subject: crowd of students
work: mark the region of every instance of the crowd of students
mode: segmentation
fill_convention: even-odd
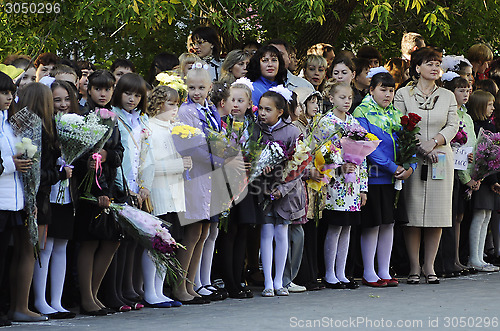
[[[80,314],[98,316],[150,307],[167,308],[233,298],[244,299],[255,296],[247,285],[263,286],[262,297],[284,296],[308,290],[358,288],[357,277],[366,287],[397,287],[403,275],[407,284],[419,284],[422,276],[427,284],[439,284],[439,278],[459,276],[478,271],[496,272],[500,254],[500,186],[496,173],[480,180],[472,179],[470,170],[455,170],[453,149],[457,132],[466,132],[467,140],[460,147],[474,147],[480,128],[498,132],[500,62],[486,44],[473,45],[464,56],[442,55],[442,50],[427,45],[418,33],[405,33],[401,45],[402,57],[385,60],[375,47],[365,45],[354,54],[323,43],[310,46],[306,56],[298,61],[294,48],[282,39],[248,43],[222,57],[220,39],[211,27],[198,27],[188,39],[187,52],[177,56],[166,53],[156,55],[146,79],[136,73],[134,64],[126,59],[115,60],[110,68],[97,70],[91,62],[62,59],[52,53],[42,53],[35,60],[18,54],[3,59],[9,67],[0,73],[1,146],[0,205],[0,279],[2,290],[8,320],[25,322],[76,317],[68,308],[78,305]],[[245,196],[233,203],[229,211],[215,208],[228,186],[218,170],[244,175],[252,165],[241,155],[224,159],[212,153],[204,138],[187,150],[178,148],[171,131],[180,123],[200,130],[222,132],[235,122],[243,123],[243,142],[281,142],[287,150],[293,147],[300,136],[325,135],[339,127],[359,125],[380,139],[378,147],[359,164],[340,159],[329,177],[311,162],[299,177],[285,182],[282,177],[283,164],[266,168],[263,174],[249,184]],[[151,213],[172,224],[170,233],[183,247],[175,255],[186,274],[173,283],[165,284],[165,274],[157,270],[147,250],[118,229],[102,238],[89,230],[89,223],[126,192],[135,198],[139,206],[151,200]],[[100,153],[102,170],[90,189],[98,204],[79,199],[85,174],[97,166],[89,152],[69,166],[63,162],[54,122],[57,113],[89,114],[99,108],[111,109],[117,116],[117,124]],[[36,262],[26,228],[21,174],[33,164],[16,153],[15,144],[22,138],[15,135],[8,118],[25,106],[43,121],[40,186],[37,196],[37,222],[42,249]],[[401,117],[411,112],[420,116],[416,161],[407,169],[397,163]],[[183,100],[182,90],[158,83],[157,73],[174,72],[186,83],[187,97]],[[58,201],[59,184],[66,179],[71,179],[64,201]],[[436,179],[432,170],[439,163],[445,176]],[[404,181],[396,206],[395,182]],[[331,142],[341,150],[339,139]],[[421,242],[425,256],[420,257]],[[472,191],[472,200],[464,199]]]

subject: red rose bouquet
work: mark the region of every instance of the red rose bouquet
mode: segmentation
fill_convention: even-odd
[[[414,113],[409,113],[409,114],[401,117],[401,122],[402,128],[399,132],[397,141],[398,147],[398,151],[396,159],[396,164],[401,165],[406,170],[410,169],[410,164],[417,162],[416,154],[417,150],[417,145],[419,141],[416,137],[419,133],[420,129],[417,125],[421,120],[420,116]],[[397,179],[395,183],[395,189],[397,190],[395,198],[395,207],[399,199],[399,192],[402,188],[402,180]]]

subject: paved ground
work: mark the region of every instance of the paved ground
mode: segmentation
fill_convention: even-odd
[[[463,330],[500,330],[500,273],[492,273],[442,280],[441,285],[409,285],[403,284],[395,288],[374,289],[364,286],[355,290],[337,290],[327,289],[315,292],[292,294],[288,297],[264,298],[260,296],[261,289],[254,288],[255,298],[242,300],[229,299],[208,305],[163,309],[145,309],[103,317],[84,317],[80,315],[72,320],[25,324],[18,324],[6,329],[21,330],[171,330],[264,330],[320,328],[351,330]]]

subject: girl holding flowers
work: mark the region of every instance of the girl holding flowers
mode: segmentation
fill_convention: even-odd
[[[78,275],[81,298],[80,312],[87,315],[102,316],[115,311],[108,308],[96,297],[105,274],[119,245],[119,234],[115,233],[109,238],[98,238],[95,233],[89,231],[90,222],[97,217],[104,222],[106,217],[112,217],[104,212],[114,195],[116,189],[114,184],[117,172],[122,160],[124,150],[121,142],[120,133],[116,125],[111,130],[111,135],[102,148],[94,154],[88,152],[74,162],[76,182],[81,183],[89,170],[97,179],[93,178],[90,193],[98,199],[97,206],[85,200],[79,200],[76,208],[75,221],[75,236],[80,242],[80,248],[78,256]],[[111,106],[111,101],[115,83],[115,79],[112,73],[106,70],[97,70],[88,77],[88,96],[87,105],[88,112],[103,108],[109,110]],[[87,194],[83,185],[79,185],[79,194]],[[100,166],[95,160],[100,158]]]
[[[340,289],[346,288],[354,289],[360,287],[355,281],[346,277],[345,270],[349,248],[351,226],[359,225],[361,216],[361,209],[367,202],[368,180],[366,159],[359,166],[344,159],[341,167],[337,169],[336,174],[332,180],[327,186],[326,205],[323,215],[323,221],[328,224],[324,247],[325,271],[325,284],[327,288]],[[320,127],[327,127],[340,125],[344,128],[351,126],[359,125],[358,121],[349,113],[352,104],[353,92],[351,85],[337,82],[329,89],[330,101],[333,107],[320,122]],[[354,181],[348,180],[346,174],[354,174]],[[335,147],[340,148],[338,141]]]
[[[24,203],[23,185],[19,173],[28,171],[32,165],[32,161],[28,159],[22,159],[21,154],[16,152],[15,146],[21,139],[15,136],[9,118],[14,114],[13,95],[17,90],[10,76],[0,71],[0,120],[2,124],[0,128],[0,143],[3,171],[0,175],[0,186],[2,194],[0,201],[0,243],[1,247],[0,264],[0,277],[2,277],[7,255],[6,251],[12,233],[14,233],[14,249],[10,271],[11,285],[11,306],[9,316],[13,321],[44,321],[48,319],[28,309],[28,300],[35,261],[33,251],[33,245],[30,244],[28,230],[24,223],[25,214],[23,213]]]
[[[70,178],[72,174],[72,169],[66,166],[62,168],[56,164],[57,160],[60,155],[60,149],[56,142],[56,135],[54,121],[54,110],[52,93],[50,88],[40,83],[30,83],[23,88],[19,93],[19,101],[17,106],[21,109],[25,107],[32,112],[40,117],[42,121],[42,126],[40,184],[37,194],[37,218],[39,229],[39,240],[41,249],[39,258],[42,268],[39,263],[36,267],[34,282],[35,306],[40,313],[49,315],[53,314],[57,314],[57,310],[51,307],[46,303],[45,296],[47,268],[48,267],[53,245],[53,240],[46,240],[46,227],[51,223],[52,215],[50,204],[50,196],[51,186],[55,184],[60,180]]]
[[[443,229],[441,243],[436,263],[441,262],[442,266],[441,271],[445,276],[458,276],[462,273],[468,273],[467,267],[460,263],[459,254],[460,232],[461,223],[464,217],[464,212],[469,203],[464,200],[467,188],[476,191],[480,188],[480,182],[472,179],[468,170],[455,170],[453,190],[453,219],[452,227]],[[476,135],[474,129],[474,123],[465,106],[469,99],[470,93],[469,81],[451,70],[442,75],[443,86],[454,93],[457,104],[457,112],[459,123],[459,130],[456,136],[451,142],[452,147],[474,147],[476,143]],[[472,161],[472,153],[468,155],[469,161]],[[442,60],[445,61],[446,57]]]
[[[369,132],[377,136],[381,141],[376,150],[366,157],[369,165],[368,178],[368,187],[367,204],[361,210],[361,247],[364,269],[362,281],[365,285],[375,287],[398,286],[398,281],[389,274],[389,267],[393,242],[395,217],[394,210],[395,193],[394,184],[395,179],[407,179],[413,172],[415,165],[406,170],[401,166],[396,164],[397,133],[401,128],[400,122],[401,114],[392,104],[395,88],[395,82],[392,76],[385,70],[375,74],[371,78],[369,93],[355,110],[353,114],[362,126]],[[377,273],[375,269],[375,253],[377,257]]]
[[[167,86],[158,86],[152,92],[148,99],[147,112],[149,116],[149,127],[151,131],[150,142],[154,160],[154,177],[151,189],[151,200],[153,207],[153,214],[172,224],[170,231],[173,237],[179,242],[182,238],[182,231],[177,213],[185,212],[184,181],[182,176],[185,170],[189,170],[192,166],[191,156],[181,157],[176,151],[172,137],[172,132],[178,110],[178,102],[179,96],[176,90]],[[145,301],[154,306],[177,306],[178,303],[165,296],[163,292],[164,279],[165,275],[158,275],[150,258],[145,251],[143,258]]]
[[[41,267],[35,266],[34,279],[35,308],[52,318],[71,318],[76,315],[63,308],[61,302],[66,272],[66,247],[69,239],[73,239],[74,221],[74,208],[71,197],[71,191],[69,185],[65,190],[64,196],[57,199],[61,180],[51,187],[50,198],[50,207],[52,212],[51,223],[48,228],[47,237],[45,248],[41,254],[43,260]],[[79,108],[74,90],[68,82],[56,80],[51,84],[54,106],[54,114],[61,113],[79,113]],[[50,277],[51,301],[50,306],[46,301],[46,287],[49,268],[50,268]],[[58,158],[58,165],[62,165],[62,159]]]
[[[258,193],[253,185],[249,185],[247,195],[231,208],[227,227],[227,231],[221,231],[218,242],[221,261],[223,266],[222,271],[222,278],[229,295],[228,297],[241,299],[254,297],[251,290],[240,284],[245,263],[245,257],[249,224],[255,224],[257,219],[263,218],[262,209],[258,204]],[[252,110],[252,98],[251,100],[253,85],[247,78],[240,78],[233,83],[229,89],[229,97],[227,102],[228,106],[231,110],[231,114],[226,118],[226,122],[231,124],[234,131],[241,137],[240,141],[243,146],[243,150],[247,146],[255,120]],[[231,53],[226,58],[227,61]]]
[[[500,194],[500,184],[498,183],[497,174],[493,174],[486,177],[481,183],[479,190],[473,193],[473,211],[471,224],[469,232],[469,259],[468,266],[477,270],[486,272],[499,271],[499,268],[491,264],[485,262],[483,258],[485,243],[492,211],[496,209],[496,203],[497,195]],[[468,106],[471,116],[474,121],[475,134],[478,135],[481,128],[496,133],[495,125],[490,121],[494,108],[494,97],[491,93],[481,90],[476,90],[471,94]]]
[[[305,216],[305,195],[300,176],[288,182],[282,182],[282,167],[278,166],[267,173],[262,179],[263,192],[270,197],[272,202],[270,209],[265,211],[261,232],[261,256],[265,279],[264,284],[265,288],[261,295],[265,297],[273,297],[274,295],[287,296],[289,292],[287,288],[283,286],[283,276],[288,250],[288,225]],[[259,126],[264,141],[281,141],[287,149],[291,148],[296,142],[300,134],[300,130],[287,121],[289,116],[288,109],[288,103],[291,98],[292,93],[281,85],[263,94],[259,102]],[[272,277],[273,257],[274,252],[275,278]],[[277,242],[274,250],[273,241]]]

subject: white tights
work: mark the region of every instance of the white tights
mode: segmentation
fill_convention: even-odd
[[[393,230],[394,224],[381,224],[383,225],[363,229],[361,235],[361,247],[364,270],[363,276],[367,282],[375,282],[381,279],[391,279],[389,268],[393,243]],[[375,270],[375,253],[377,256],[378,274]]]
[[[283,225],[263,224],[261,230],[261,257],[265,280],[265,289],[279,289],[283,287],[282,281],[288,250],[288,225]],[[275,274],[274,281],[272,275],[273,249],[273,238],[276,242],[275,250],[274,252]]]
[[[142,266],[144,285],[144,300],[150,304],[153,304],[171,301],[173,300],[163,294],[163,288],[165,276],[165,273],[159,274],[147,250],[144,250],[142,256]]]
[[[35,261],[35,265],[33,277],[33,287],[35,299],[34,304],[36,309],[43,314],[49,314],[59,312],[69,312],[63,308],[61,302],[66,272],[66,248],[68,240],[48,237],[44,249],[40,251],[40,256],[41,268],[38,261]],[[49,268],[50,264],[50,272],[51,304],[49,305],[46,300],[46,287]]]
[[[326,269],[325,280],[329,283],[334,284],[340,282],[349,282],[345,275],[345,267],[348,253],[350,237],[350,226],[336,226],[330,225],[327,231],[324,248],[325,268]]]
[[[487,234],[488,226],[491,216],[492,211],[483,209],[475,209],[473,213],[469,234],[469,244],[470,246],[469,263],[474,266],[481,266],[486,263],[483,259],[483,253]]]

